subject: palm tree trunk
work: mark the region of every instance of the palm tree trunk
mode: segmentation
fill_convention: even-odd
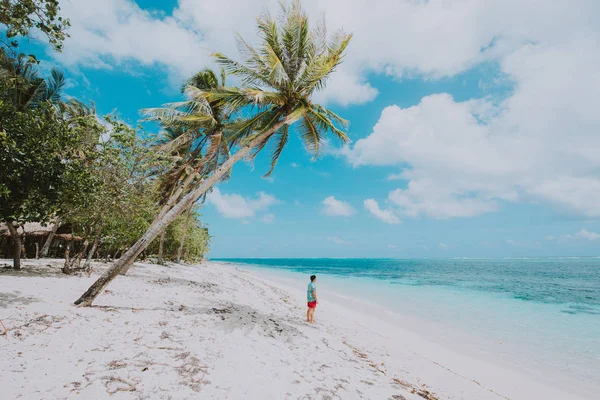
[[[164,242],[166,231],[166,227],[161,233],[159,244],[158,257],[158,264],[161,265],[163,264],[163,258]]]
[[[21,261],[21,249],[22,251],[21,243],[21,239],[19,234],[12,221],[8,220],[6,223],[14,243],[13,267],[16,271],[21,269],[20,259]]]
[[[189,226],[190,218],[191,220],[192,212],[193,208],[191,206],[188,211],[188,214],[186,218],[185,228],[182,234],[182,236],[180,240],[180,245],[178,249],[177,256],[177,261],[178,265],[180,263],[183,249]]]
[[[53,225],[52,229],[42,248],[40,255],[43,258],[47,257],[50,247],[55,235],[57,230],[60,225],[60,220],[61,219],[57,218]]]
[[[243,147],[219,167],[205,180],[200,183],[197,188],[192,191],[179,200],[175,206],[168,212],[155,224],[151,225],[144,235],[132,246],[124,253],[120,259],[113,264],[79,299],[75,301],[75,305],[90,306],[103,289],[124,270],[128,268],[134,262],[137,257],[160,233],[188,208],[193,204],[206,192],[224,176],[230,171],[234,164],[248,155],[252,149],[261,144],[284,125],[294,122],[286,119],[277,123],[270,129],[260,134]]]

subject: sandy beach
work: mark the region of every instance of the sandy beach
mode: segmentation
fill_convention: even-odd
[[[94,280],[107,264],[98,263],[92,276],[64,276],[59,269],[60,261],[25,261],[21,274],[3,268],[0,277],[0,318],[7,330],[0,340],[0,385],[4,399],[195,399],[200,398],[229,399],[573,399],[592,398],[538,382],[525,375],[494,363],[476,359],[433,342],[408,328],[409,321],[388,320],[380,313],[370,313],[368,307],[355,307],[359,300],[335,301],[322,292],[314,326],[305,323],[305,281],[291,285],[233,265],[210,263],[194,266],[137,264],[127,276],[119,277],[91,308],[79,308],[71,304]]]

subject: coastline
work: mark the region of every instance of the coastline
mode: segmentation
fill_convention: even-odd
[[[514,371],[474,358],[433,342],[399,324],[398,320],[379,313],[366,314],[364,308],[349,306],[362,303],[357,299],[339,298],[339,294],[322,293],[314,327],[305,323],[305,282],[290,283],[241,266],[210,262],[194,266],[137,264],[128,276],[121,277],[99,298],[93,308],[72,307],[72,301],[107,265],[95,263],[96,273],[90,277],[64,277],[55,267],[45,267],[49,260],[27,261],[24,268],[35,268],[48,276],[17,276],[3,271],[0,275],[0,317],[9,330],[6,338],[0,338],[0,369],[8,372],[0,375],[0,384],[8,389],[8,398],[108,398],[112,394],[119,398],[216,398],[409,399],[579,399],[592,398],[540,383]],[[417,323],[404,318],[404,323]]]

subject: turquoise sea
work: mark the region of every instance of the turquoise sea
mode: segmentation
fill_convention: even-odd
[[[439,328],[426,330],[431,339],[453,346],[461,346],[461,350],[511,367],[520,368],[543,380],[563,380],[571,385],[581,385],[591,390],[600,389],[600,292],[600,258],[571,257],[567,258],[493,259],[323,259],[315,258],[293,259],[216,259],[212,260],[237,264],[298,283],[299,290],[303,290],[310,274],[318,275],[320,297],[326,298],[328,290],[352,298],[358,297],[367,302],[400,315],[418,318]]]

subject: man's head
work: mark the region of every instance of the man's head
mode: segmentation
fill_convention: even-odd
[[[316,275],[312,275],[310,278],[311,282],[315,282],[316,280]]]

